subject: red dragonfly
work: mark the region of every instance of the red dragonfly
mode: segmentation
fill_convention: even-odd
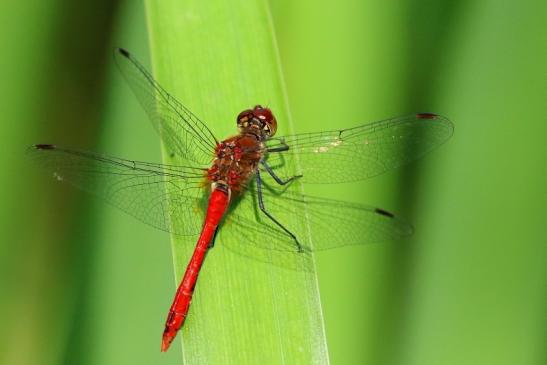
[[[270,109],[259,105],[241,112],[237,117],[238,134],[219,142],[208,126],[161,87],[138,61],[123,48],[115,51],[116,63],[153,123],[165,146],[184,164],[171,165],[134,161],[94,153],[68,149],[49,144],[38,144],[30,148],[31,154],[57,178],[99,196],[142,221],[160,229],[179,235],[199,235],[195,249],[169,311],[162,339],[161,351],[166,351],[185,321],[199,273],[207,251],[213,246],[217,232],[228,222],[234,223],[222,230],[227,241],[246,243],[241,245],[305,255],[310,251],[400,238],[412,233],[412,227],[385,210],[342,201],[302,195],[298,181],[309,183],[336,183],[356,181],[375,176],[415,160],[445,142],[453,134],[453,124],[444,117],[430,113],[420,113],[366,124],[352,128],[275,137],[278,122]],[[305,213],[310,227],[278,219],[282,212]]]

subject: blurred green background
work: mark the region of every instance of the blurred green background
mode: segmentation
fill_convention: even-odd
[[[470,1],[351,1],[329,2],[270,0],[272,15],[296,132],[303,132],[354,126],[361,123],[419,111],[437,112],[450,118],[457,126],[452,140],[431,155],[399,171],[361,183],[305,188],[309,191],[378,206],[400,213],[416,226],[412,240],[327,251],[317,254],[319,283],[331,364],[547,364],[547,235],[545,228],[547,197],[547,71],[547,3],[539,1],[501,2],[492,0]],[[159,352],[160,333],[175,286],[168,235],[157,231],[88,196],[48,178],[25,159],[24,148],[35,143],[53,143],[140,160],[160,161],[159,141],[113,63],[110,50],[119,45],[129,49],[146,63],[148,44],[145,10],[141,1],[46,1],[0,3],[0,96],[2,151],[0,158],[0,364],[180,364],[180,342],[167,355]]]

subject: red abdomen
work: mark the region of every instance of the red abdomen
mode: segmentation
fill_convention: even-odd
[[[230,197],[229,189],[225,189],[221,186],[213,190],[210,197],[204,225],[196,246],[192,257],[188,265],[183,278],[178,288],[167,318],[163,335],[161,350],[166,351],[175,337],[178,331],[182,326],[188,313],[199,272],[212,239],[220,221],[225,213],[229,203]]]

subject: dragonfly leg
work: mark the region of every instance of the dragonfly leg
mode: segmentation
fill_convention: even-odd
[[[285,227],[275,218],[266,210],[263,199],[262,192],[262,182],[259,170],[256,173],[257,185],[258,199],[260,210],[277,225],[291,237],[295,242],[298,252],[302,252],[303,250],[301,245],[298,240],[296,236]]]
[[[267,161],[262,160],[261,163],[263,165],[265,169],[276,182],[280,185],[285,185],[290,182],[294,180],[303,176],[304,175],[296,175],[289,178],[285,180],[283,180],[275,174],[275,173],[271,168],[266,162]]]
[[[268,148],[267,151],[268,153],[272,153],[288,151],[289,150],[289,146],[283,141],[281,142],[281,146],[272,148]]]

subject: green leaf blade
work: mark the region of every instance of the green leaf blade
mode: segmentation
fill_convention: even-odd
[[[185,326],[181,331],[183,339],[183,356],[185,364],[329,364],[316,276],[313,267],[313,257],[288,254],[285,259],[291,262],[280,265],[250,259],[229,249],[230,245],[246,245],[245,238],[238,240],[235,235],[225,234],[221,231],[214,248],[208,254],[198,281],[193,302]],[[269,10],[264,1],[238,1],[228,4],[222,1],[199,2],[191,1],[181,4],[171,1],[147,2],[151,48],[155,74],[160,83],[187,107],[208,124],[220,140],[236,133],[236,116],[241,110],[260,104],[269,106],[274,112],[279,123],[279,135],[289,132],[290,120]],[[181,279],[197,237],[173,237],[173,249],[177,280]],[[303,225],[307,224],[303,213],[288,212],[283,216],[276,217],[281,221],[296,220]],[[268,240],[262,235],[250,235],[252,240]],[[177,163],[166,154],[163,161],[170,163]],[[293,270],[282,266],[307,268],[300,270]],[[272,253],[268,259],[276,261],[276,254]],[[307,264],[311,259],[311,271]],[[223,229],[230,229],[229,223]]]

